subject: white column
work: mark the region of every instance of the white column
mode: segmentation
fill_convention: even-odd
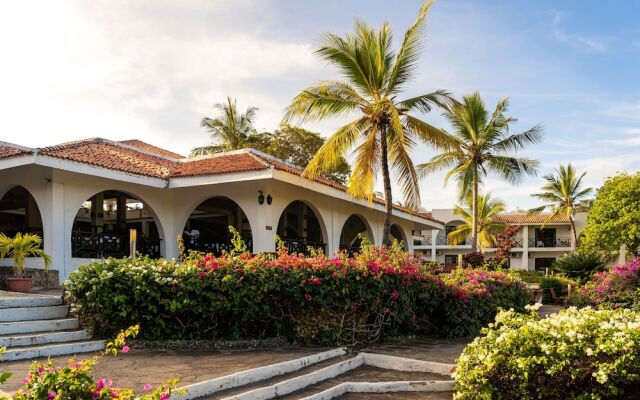
[[[529,248],[529,227],[525,225],[523,226],[522,227],[522,245],[523,249],[522,256],[522,264],[521,268],[525,270],[528,270]]]
[[[436,252],[437,250],[436,241],[439,230],[435,229],[434,228],[431,232],[431,240],[432,238],[431,245],[431,260],[433,261],[437,261],[437,257]]]
[[[42,214],[43,222],[44,250],[52,259],[51,269],[55,269],[59,270],[60,281],[66,279],[71,271],[68,260],[70,259],[71,239],[70,235],[71,227],[65,227],[65,209],[64,184],[51,181],[48,185],[46,192],[46,200]]]
[[[267,184],[263,187],[259,187],[256,191],[255,207],[250,210],[245,208],[245,212],[249,212],[254,213],[253,223],[251,227],[253,240],[253,253],[266,252],[275,252],[276,249],[274,236],[275,236],[280,215],[274,216],[273,211],[276,207],[278,203],[283,201],[276,194],[272,193],[271,189]],[[266,199],[263,205],[258,204],[257,197],[257,190],[262,190],[265,197],[271,194],[273,201],[271,205],[267,204]]]

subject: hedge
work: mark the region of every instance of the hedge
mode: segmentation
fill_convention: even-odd
[[[530,300],[524,283],[504,273],[469,270],[455,271],[449,274],[433,275],[414,258],[397,246],[389,248],[366,246],[352,259],[341,253],[331,259],[319,253],[311,257],[288,254],[283,250],[276,255],[226,254],[217,258],[211,255],[195,254],[180,263],[162,259],[157,260],[141,257],[133,259],[110,259],[82,266],[71,275],[66,285],[67,293],[75,311],[90,330],[101,335],[111,335],[124,327],[140,323],[142,339],[255,339],[271,337],[281,337],[306,343],[351,345],[374,342],[385,337],[408,334],[431,334],[451,336],[472,335],[493,319],[499,307],[522,310]]]

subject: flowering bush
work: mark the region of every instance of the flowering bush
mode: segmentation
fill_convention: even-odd
[[[511,310],[499,313],[494,323],[482,330],[483,336],[476,338],[464,351],[458,361],[455,379],[455,399],[582,399],[629,398],[640,394],[640,314],[630,310],[597,310],[590,308],[581,309],[571,308],[543,319],[538,317],[534,306],[529,314],[518,314]]]
[[[26,386],[12,395],[12,400],[39,400],[43,399],[58,400],[72,399],[77,400],[105,400],[109,399],[124,400],[169,400],[172,393],[181,393],[173,389],[177,384],[176,380],[168,382],[158,388],[154,388],[149,385],[144,385],[144,394],[136,394],[135,390],[115,387],[111,380],[104,378],[96,381],[92,375],[95,366],[104,355],[116,355],[119,348],[123,352],[128,352],[125,338],[137,335],[139,327],[134,326],[120,332],[112,342],[107,343],[105,353],[85,360],[78,361],[74,359],[70,359],[67,365],[61,367],[51,360],[44,362],[34,362],[31,366],[29,373],[23,382]]]
[[[591,305],[606,308],[630,308],[640,311],[640,258],[626,264],[614,266],[610,270],[598,273],[580,289],[574,292],[570,300],[571,303],[580,306]]]
[[[493,272],[480,269],[459,269],[441,276],[445,284],[451,289],[456,301],[445,301],[446,306],[443,310],[444,316],[442,323],[446,332],[453,336],[469,336],[477,334],[481,328],[493,320],[499,308],[513,308],[519,311],[523,311],[525,306],[532,300],[524,282],[508,274],[501,272]]]
[[[116,260],[112,259],[80,267],[70,278],[66,290],[78,314],[91,330],[103,334],[110,334],[119,327],[140,323],[144,339],[238,339],[282,336],[309,343],[330,344],[353,344],[375,341],[386,336],[410,333],[472,334],[495,315],[498,306],[522,308],[526,293],[512,279],[493,277],[487,285],[465,285],[445,274],[434,276],[416,259],[397,246],[383,248],[366,245],[353,259],[342,253],[330,258],[318,253],[308,257],[290,254],[283,250],[274,255],[226,254],[218,258],[208,254],[194,254],[179,264],[169,261],[144,258]],[[464,318],[454,315],[458,310],[467,311]],[[456,318],[443,325],[443,316]]]

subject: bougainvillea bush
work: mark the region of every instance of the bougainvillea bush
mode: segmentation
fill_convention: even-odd
[[[455,379],[455,400],[504,399],[571,399],[636,398],[640,393],[640,313],[625,309],[613,310],[579,309],[571,308],[541,319],[533,306],[529,314],[520,314],[509,310],[496,315],[495,323],[482,330],[483,335],[475,339],[464,351],[458,361]]]
[[[90,329],[99,334],[110,334],[119,327],[140,323],[143,339],[250,339],[270,337],[283,337],[307,343],[330,344],[353,344],[376,341],[387,336],[418,333],[453,335],[473,334],[484,324],[492,320],[499,306],[524,308],[526,293],[519,283],[502,274],[502,278],[488,276],[487,286],[479,281],[472,284],[460,278],[431,274],[413,257],[397,246],[382,248],[368,245],[353,259],[342,253],[330,258],[318,253],[310,257],[289,254],[283,249],[275,255],[226,254],[220,257],[195,253],[179,264],[168,260],[153,260],[146,258],[107,260],[80,267],[67,282],[67,291],[76,311]],[[448,321],[460,311],[463,316]]]
[[[570,300],[571,303],[580,306],[590,305],[605,308],[630,308],[640,311],[640,258],[626,264],[613,266],[610,270],[601,272],[594,275],[591,280],[573,294]]]
[[[114,340],[106,344],[106,348],[103,353],[84,360],[70,359],[66,365],[57,365],[55,361],[50,359],[45,362],[33,362],[27,376],[23,379],[24,387],[12,394],[10,398],[14,400],[40,400],[44,399],[57,400],[65,400],[69,399],[80,400],[165,400],[171,399],[171,394],[183,394],[184,390],[176,390],[177,380],[173,380],[155,388],[146,383],[137,393],[134,389],[117,387],[110,379],[104,378],[96,379],[93,375],[95,365],[105,356],[115,356],[119,351],[126,352],[130,351],[126,342],[126,338],[137,336],[139,329],[137,325],[121,331]]]

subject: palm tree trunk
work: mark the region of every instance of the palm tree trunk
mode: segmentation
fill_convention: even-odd
[[[570,215],[571,228],[573,235],[574,243],[576,250],[578,246],[578,238],[573,214]]]
[[[391,220],[393,207],[392,198],[392,194],[388,161],[388,153],[386,137],[386,129],[382,129],[380,138],[381,142],[381,156],[383,180],[385,200],[386,211],[384,225],[383,229],[382,244],[386,246],[391,245],[390,234]]]
[[[476,172],[473,179],[472,200],[472,229],[471,248],[471,252],[477,252],[478,244],[478,185],[477,172]]]

